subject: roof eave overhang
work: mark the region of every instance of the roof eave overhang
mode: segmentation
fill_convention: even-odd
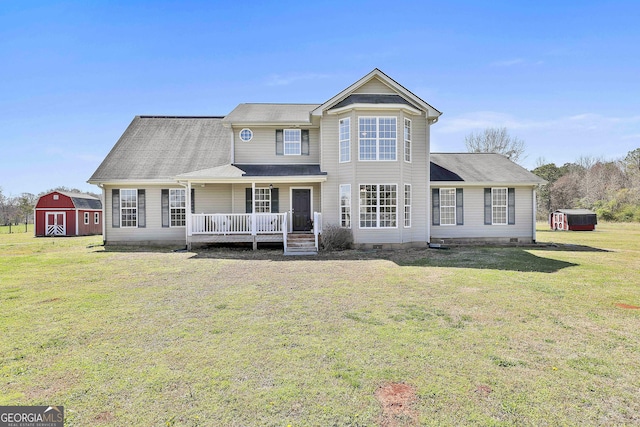
[[[265,183],[269,184],[282,183],[308,183],[325,182],[327,179],[327,175],[299,175],[295,176],[253,176],[231,177],[210,177],[188,178],[183,178],[177,179],[177,182],[184,183],[198,184],[239,183]]]
[[[438,181],[430,180],[430,186],[435,186],[439,187],[443,186],[456,187],[454,186],[462,187],[460,186],[469,187],[534,187],[539,185],[543,183],[537,182],[498,182],[494,181],[480,182],[454,181]]]
[[[124,185],[138,186],[143,185],[176,185],[176,180],[169,178],[164,178],[160,179],[116,179],[94,180],[90,180],[86,182],[93,185],[101,186]]]
[[[395,110],[399,109],[409,114],[416,115],[420,115],[422,111],[405,104],[371,104],[357,103],[334,109],[327,110],[327,114],[331,115],[335,115],[343,113],[349,111],[353,110],[366,111],[374,111],[391,109]]]
[[[314,124],[310,121],[256,121],[248,122],[244,121],[232,122],[227,122],[222,125],[228,128],[231,127],[252,127],[259,126],[257,127],[265,126],[263,127],[286,126],[310,126]]]

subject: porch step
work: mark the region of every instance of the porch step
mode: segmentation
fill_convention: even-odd
[[[316,255],[317,251],[315,245],[315,236],[312,234],[287,234],[287,249],[284,255]]]

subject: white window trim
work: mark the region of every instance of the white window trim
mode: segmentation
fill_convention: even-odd
[[[169,191],[169,228],[182,228],[186,227],[187,207],[187,198],[186,189],[182,189],[170,188]],[[184,207],[174,206],[172,204],[172,192],[180,192],[184,193],[184,203],[185,203]],[[175,210],[184,210],[184,219],[185,223],[182,225],[175,225],[174,222],[172,212]]]
[[[247,128],[242,128],[244,129],[241,129],[238,135],[240,140],[244,142],[250,142],[253,138],[253,132],[251,129]],[[250,135],[249,139],[244,139],[242,136],[242,134],[246,131],[248,131]]]
[[[412,185],[405,183],[404,186],[404,210],[403,214],[404,218],[404,228],[411,228],[412,222],[412,198],[413,200],[412,191]],[[407,203],[407,195],[406,197],[407,190],[407,186],[409,191],[409,203]],[[407,207],[409,213],[408,218],[408,222],[407,219]]]
[[[358,130],[358,160],[364,162],[393,162],[397,161],[398,141],[398,121],[396,116],[358,116],[358,124],[357,122]],[[361,144],[360,119],[376,119],[376,159],[362,159],[360,149]],[[394,119],[396,124],[395,146],[394,155],[394,159],[380,159],[380,119]],[[363,138],[366,139],[373,139],[371,138]]]
[[[120,223],[120,228],[138,228],[138,189],[122,188],[124,189],[119,189],[119,195]],[[135,208],[127,208],[123,207],[123,192],[131,192],[135,192]],[[123,216],[123,209],[133,209],[135,212],[135,218],[134,225],[124,225],[125,222]]]
[[[283,155],[288,156],[302,156],[302,138],[301,129],[283,129]],[[287,153],[287,133],[297,133],[298,138],[297,141],[297,152],[293,153]],[[289,144],[291,145],[293,144],[290,140]]]
[[[405,162],[410,163],[412,162],[412,134],[413,132],[411,119],[405,118],[404,119],[403,137],[404,139],[404,151],[403,153]],[[406,137],[406,133],[407,123],[409,126],[409,131],[408,140]],[[408,152],[408,161],[407,158],[407,150]]]
[[[94,212],[94,223],[95,225],[100,224],[100,213],[98,212]]]
[[[271,188],[269,187],[255,187],[255,189],[253,195],[253,209],[255,213],[271,213],[272,207],[272,199]],[[263,191],[264,189],[266,196],[267,194],[268,198],[262,199],[260,200],[268,203],[268,211],[258,212],[257,210],[258,204],[257,193],[258,195],[258,190]]]
[[[84,212],[84,225],[89,225],[90,223],[90,213],[88,212]]]
[[[457,193],[456,188],[439,188],[440,220],[440,224],[438,225],[445,226],[457,226]],[[443,208],[447,207],[449,208],[453,207],[453,218],[452,216],[453,222],[451,223],[443,223]],[[446,191],[453,191],[453,205],[448,205],[444,206],[442,202],[443,198],[442,195],[443,190]]]
[[[358,216],[358,228],[371,230],[372,229],[398,229],[398,185],[395,183],[382,183],[378,184],[370,183],[363,183],[357,185],[360,192],[362,186],[377,186],[376,224],[378,224],[374,227],[366,227],[361,226],[361,219],[360,219],[363,206],[361,203],[361,199],[358,194],[358,203],[359,207]],[[380,227],[380,186],[394,186],[396,190],[395,193],[396,193],[395,208],[395,226]]]
[[[351,161],[351,128],[350,117],[346,117],[338,120],[338,126],[339,146],[338,144],[339,152],[339,163],[347,163]],[[342,135],[341,129],[343,120],[349,123],[346,125],[347,129],[347,139],[341,139]],[[346,143],[348,148],[346,155],[346,159],[343,159],[342,154],[342,147],[343,143]]]
[[[507,187],[496,187],[491,189],[491,209],[492,225],[496,225],[500,226],[504,225],[508,225],[509,219],[509,196]],[[499,223],[495,222],[494,217],[494,207],[504,207],[505,211],[505,223]],[[494,205],[494,191],[498,190],[504,190],[505,196],[505,205]]]
[[[339,187],[339,210],[340,226],[343,228],[351,229],[353,220],[352,213],[352,205],[351,184],[341,184]],[[345,188],[345,193],[348,194],[348,204],[342,205],[342,198],[343,188]],[[349,218],[347,226],[343,224],[343,209],[347,209],[344,212],[348,212]]]

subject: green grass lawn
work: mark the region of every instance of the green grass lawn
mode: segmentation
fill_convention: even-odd
[[[640,224],[599,224],[597,232],[551,232],[541,223],[537,241],[551,243],[534,247],[473,247],[395,251],[350,251],[307,258],[283,257],[280,250],[179,252],[125,248],[102,248],[100,236],[72,238],[35,238],[29,233],[0,235],[0,405],[64,405],[67,426],[274,426],[477,425],[630,425],[640,423],[640,310],[616,305],[640,306]],[[387,383],[405,383],[415,388],[415,399],[397,415],[385,415],[374,393]]]

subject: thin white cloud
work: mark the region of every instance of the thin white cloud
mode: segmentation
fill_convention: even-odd
[[[614,129],[624,134],[625,130],[632,132],[626,136],[635,135],[640,125],[640,116],[632,116],[622,117],[608,116],[592,113],[584,113],[551,119],[524,119],[506,113],[489,111],[480,111],[465,114],[457,117],[449,118],[445,121],[443,120],[439,131],[443,133],[455,133],[462,132],[467,133],[482,130],[489,127],[505,127],[511,130],[547,130],[551,131],[570,130],[599,130]]]
[[[540,65],[545,62],[541,60],[535,61],[528,60],[523,58],[514,58],[510,59],[502,60],[490,63],[490,67],[511,67],[521,65]]]
[[[294,73],[292,74],[283,75],[281,74],[273,74],[267,77],[266,81],[267,80],[266,84],[269,86],[286,86],[298,81],[309,80],[327,79],[332,76],[328,74],[314,73]]]
[[[526,62],[523,58],[512,58],[514,59],[510,59],[492,62],[490,65],[496,67],[508,67],[516,65],[523,64]]]

